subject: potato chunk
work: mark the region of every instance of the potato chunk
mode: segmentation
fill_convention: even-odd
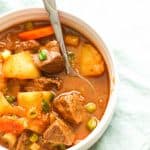
[[[40,74],[38,70],[34,64],[34,62],[33,62],[31,54],[28,52],[23,52],[16,54],[12,55],[4,62],[3,67],[3,72],[5,77],[7,78],[11,78],[26,79],[31,79],[36,78],[40,76]]]
[[[80,50],[80,66],[79,70],[82,75],[85,76],[96,76],[101,75],[104,71],[104,62],[102,57],[100,53],[98,53],[98,52],[92,45],[88,44],[83,44]]]
[[[1,60],[0,61],[0,91],[4,92],[7,85],[6,84],[6,79],[4,77],[2,70],[2,65],[3,67]]]
[[[68,45],[74,46],[78,46],[79,42],[79,40],[80,40],[78,36],[72,35],[66,35],[65,38],[65,43]]]
[[[25,111],[22,107],[18,106],[14,106],[10,105],[4,96],[2,92],[0,92],[0,115],[6,115],[10,114],[13,115],[24,116],[25,115]]]
[[[19,92],[17,96],[18,104],[20,106],[28,110],[33,107],[34,107],[38,110],[41,111],[42,108],[40,107],[42,107],[41,102],[42,104],[42,100],[44,100],[49,101],[49,100],[51,96],[51,92],[45,91],[41,91],[43,92]]]
[[[43,100],[47,102],[46,104],[48,105],[52,97],[51,92],[49,91],[45,91],[39,92],[39,91],[37,92],[19,92],[17,96],[18,104],[20,106],[24,108],[27,112],[28,125],[27,129],[29,129],[33,131],[38,133],[42,133],[45,129],[48,123],[49,123],[49,118],[47,114],[45,113],[42,114],[43,108],[43,104],[42,106]]]
[[[0,93],[0,115],[8,114],[8,113],[12,112],[13,107],[12,109],[12,107],[7,101],[1,92]]]

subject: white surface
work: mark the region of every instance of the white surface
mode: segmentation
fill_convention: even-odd
[[[150,150],[150,71],[149,67],[150,63],[150,18],[150,0],[57,0],[59,8],[63,10],[71,13],[81,18],[94,28],[101,36],[104,40],[110,50],[114,53],[117,64],[120,80],[118,96],[118,102],[116,112],[112,122],[107,131],[99,142],[93,149],[94,150]],[[37,6],[41,6],[41,0],[0,0],[0,5],[3,4],[0,11],[5,11],[9,9],[16,9],[22,7]],[[3,6],[6,7],[6,2],[9,2],[6,10]]]

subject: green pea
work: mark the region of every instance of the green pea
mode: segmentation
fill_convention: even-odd
[[[44,113],[48,113],[50,111],[50,107],[49,103],[45,100],[43,100],[42,103],[42,110]]]
[[[92,117],[87,123],[87,128],[91,131],[95,129],[97,125],[98,121],[96,117]]]
[[[29,138],[29,139],[32,143],[37,142],[39,138],[37,134],[33,133]]]
[[[73,52],[69,51],[68,52],[68,56],[70,60],[74,60],[75,58],[75,54]]]
[[[75,59],[75,53],[74,53],[70,51],[68,51],[68,57],[70,64],[73,64]]]
[[[5,96],[6,100],[10,103],[13,103],[15,101],[15,97],[13,96]]]
[[[47,55],[46,50],[40,50],[39,52],[39,56],[38,54],[40,61],[43,61],[47,59]]]
[[[29,112],[29,117],[32,119],[36,118],[38,114],[35,107],[34,107],[30,109]]]
[[[85,108],[89,113],[93,113],[96,109],[96,104],[91,102],[85,105]]]
[[[55,94],[56,93],[52,92],[51,91],[49,99],[50,101],[51,102],[52,102],[55,96]]]
[[[31,30],[35,27],[33,27],[33,23],[31,22],[26,22],[24,25],[25,30]]]

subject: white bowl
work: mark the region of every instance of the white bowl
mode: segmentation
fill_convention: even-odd
[[[107,107],[103,116],[100,122],[94,131],[86,138],[78,144],[68,149],[69,150],[85,150],[92,146],[102,135],[108,126],[111,120],[112,116],[113,115],[116,103],[116,83],[117,79],[116,72],[114,67],[114,63],[112,58],[112,54],[108,50],[102,40],[97,34],[94,30],[81,20],[69,14],[62,12],[60,12],[60,16],[61,22],[62,23],[73,28],[74,29],[78,31],[90,40],[97,48],[101,53],[102,54],[108,68],[110,84],[110,93],[108,102]],[[13,25],[19,24],[26,21],[32,20],[36,21],[37,20],[47,20],[49,19],[47,14],[45,10],[41,8],[29,8],[31,9],[26,9],[13,12],[11,12],[8,14],[0,17],[0,32],[4,30]],[[4,149],[2,148],[0,148],[0,149]]]

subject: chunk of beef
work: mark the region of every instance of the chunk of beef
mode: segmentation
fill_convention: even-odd
[[[48,128],[44,133],[43,136],[45,140],[51,143],[58,144],[63,144],[69,146],[71,146],[73,144],[75,135],[74,134],[73,132],[68,125],[61,120],[57,118]]]
[[[2,35],[0,43],[0,50],[7,49],[12,50],[9,48],[13,47],[14,39],[11,33],[10,35],[9,32],[6,36],[2,34]]]
[[[14,50],[38,50],[40,46],[40,45],[37,41],[33,40],[29,40],[27,41],[16,41],[14,44]]]
[[[82,122],[82,117],[83,105],[82,105],[84,101],[84,99],[81,95],[80,92],[74,91],[70,91],[72,92],[67,92],[62,94],[55,98],[54,102],[53,103],[54,107],[59,114],[67,121],[75,124],[80,124],[78,123]]]
[[[37,91],[50,90],[54,89],[54,88],[58,90],[61,88],[62,84],[62,80],[61,80],[57,78],[51,78],[42,77],[34,79],[31,80],[27,80],[21,81],[21,86],[23,91]]]
[[[18,140],[18,142],[16,146],[16,150],[25,150],[29,149],[27,144],[26,144],[28,141],[29,136],[27,132],[26,131],[22,133]]]
[[[64,61],[59,50],[59,45],[57,41],[53,40],[54,41],[49,41],[45,46],[47,57],[47,59],[43,61],[40,61],[38,55],[39,54],[34,54],[33,57],[33,59],[38,68],[42,71],[52,74],[60,72],[64,69]]]
[[[0,49],[8,49],[14,51],[30,50],[37,50],[40,46],[40,45],[37,41],[33,40],[23,41],[17,41],[19,40],[15,41],[13,40],[9,42],[5,41],[0,41]]]
[[[8,79],[7,82],[7,95],[14,96],[15,98],[20,90],[20,81],[17,79]]]
[[[0,50],[7,49],[9,49],[6,47],[8,47],[6,43],[7,42],[1,41],[0,42]]]
[[[47,59],[43,61],[40,60],[38,54],[34,54],[33,57],[34,62],[38,68],[42,71],[52,74],[60,72],[64,69],[64,62],[63,58],[60,53],[59,51],[55,51],[51,50],[52,51],[46,51],[47,57]]]
[[[59,45],[57,41],[55,40],[51,41],[50,41],[45,45],[46,49],[51,50],[49,51],[53,50],[51,51],[55,51],[59,52]]]

